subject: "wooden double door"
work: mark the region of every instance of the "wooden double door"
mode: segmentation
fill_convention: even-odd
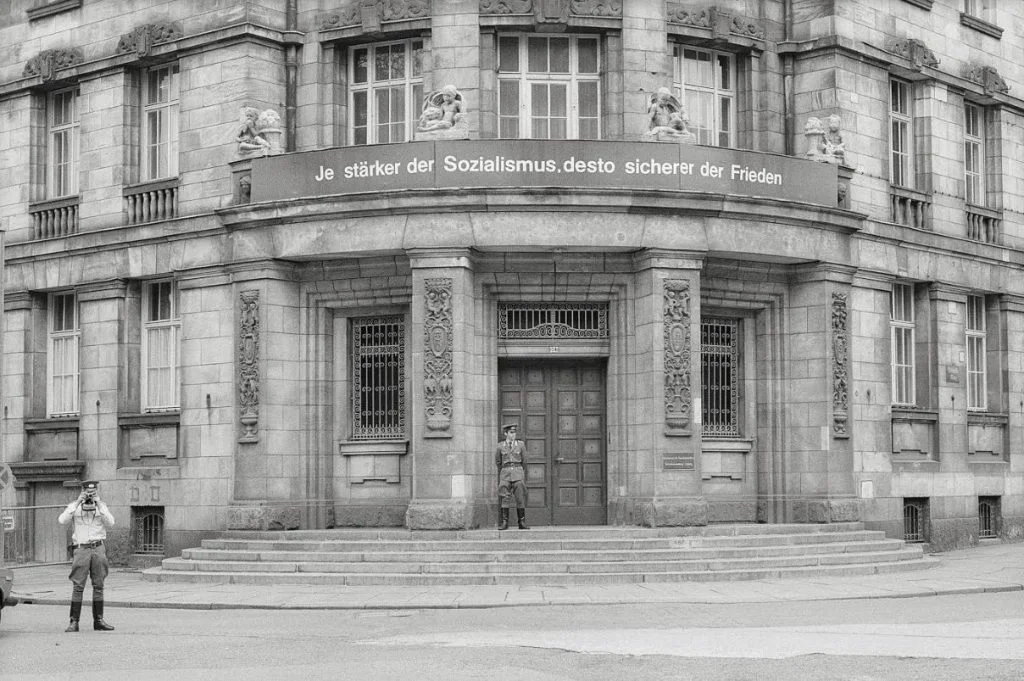
[[[607,523],[607,495],[605,361],[598,359],[546,361],[530,360],[503,360],[499,366],[500,402],[501,423],[518,423],[519,437],[526,445],[528,504],[527,521],[533,525],[602,525]]]

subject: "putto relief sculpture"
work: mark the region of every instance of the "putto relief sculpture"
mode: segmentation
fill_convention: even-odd
[[[239,152],[242,157],[256,155],[268,155],[280,153],[281,119],[275,110],[268,109],[261,112],[253,107],[242,107],[240,111],[240,126],[237,138]]]
[[[469,139],[468,121],[466,117],[464,97],[455,86],[449,84],[425,97],[417,127],[416,138],[420,140],[445,139]]]
[[[807,140],[807,146],[806,157],[816,161],[841,165],[846,165],[846,152],[841,129],[842,121],[840,116],[834,114],[829,116],[825,125],[819,117],[809,117],[805,124],[804,133]]]
[[[688,130],[689,119],[684,107],[668,88],[662,87],[651,98],[648,111],[649,115],[649,128],[644,137],[649,140],[673,142],[691,144],[696,143],[697,139],[695,135]]]

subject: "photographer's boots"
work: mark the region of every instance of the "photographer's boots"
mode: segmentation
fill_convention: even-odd
[[[105,622],[103,618],[104,608],[104,602],[101,600],[94,600],[93,604],[94,630],[99,631],[112,631],[116,628]]]
[[[70,621],[68,626],[65,630],[65,633],[79,632],[79,623],[82,606],[82,601],[71,601],[70,614]]]
[[[509,517],[510,508],[501,508],[501,520],[498,529],[499,531],[508,529]]]
[[[517,508],[518,528],[521,530],[527,530],[530,528],[526,525],[525,518],[525,508]]]

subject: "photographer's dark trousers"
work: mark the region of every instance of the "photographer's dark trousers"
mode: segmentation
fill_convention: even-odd
[[[104,544],[101,542],[95,545],[81,545],[75,548],[71,572],[69,577],[73,584],[70,619],[76,622],[80,619],[86,580],[91,579],[93,591],[93,621],[99,621],[103,619],[104,600],[104,582],[109,570],[109,564],[106,556]]]

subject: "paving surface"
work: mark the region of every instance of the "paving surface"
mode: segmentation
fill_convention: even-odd
[[[1006,544],[1001,543],[932,555],[936,567],[903,573],[850,577],[824,577],[720,582],[560,586],[348,586],[280,585],[254,586],[224,583],[182,584],[143,581],[140,571],[114,569],[106,581],[106,604],[116,607],[206,609],[243,608],[268,609],[367,609],[482,608],[548,605],[599,605],[637,603],[739,603],[908,597],[1014,591],[1024,590],[1024,543]],[[67,605],[70,601],[69,565],[15,567],[15,594],[26,603]],[[92,594],[87,586],[86,599]]]

